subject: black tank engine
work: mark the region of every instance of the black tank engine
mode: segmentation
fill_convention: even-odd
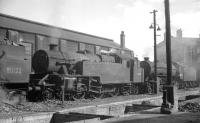
[[[117,95],[126,95],[139,92],[139,87],[140,83],[143,83],[143,71],[138,65],[139,62],[128,56],[115,53],[107,53],[96,55],[91,53],[87,51],[80,51],[76,53],[72,52],[49,51],[39,50],[35,52],[35,53],[32,59],[32,67],[36,73],[30,75],[29,91],[28,95],[30,99],[34,99],[33,95],[44,95],[41,97],[47,98],[58,97],[62,97],[61,94],[65,91],[64,98],[76,99],[88,97],[100,97],[110,95],[110,96]]]

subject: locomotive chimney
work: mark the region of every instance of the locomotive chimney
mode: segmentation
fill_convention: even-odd
[[[121,31],[120,38],[120,43],[121,41],[120,47],[124,49],[125,47],[125,36],[124,31]]]
[[[149,57],[144,57],[144,61],[149,61]]]

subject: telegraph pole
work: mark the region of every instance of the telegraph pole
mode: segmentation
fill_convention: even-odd
[[[152,12],[149,13],[153,14],[153,25],[152,23],[150,27],[148,28],[153,29],[154,29],[154,80],[156,84],[156,89],[157,87],[156,92],[157,94],[159,90],[158,91],[159,86],[158,88],[159,83],[157,81],[157,45],[156,41],[157,43],[156,39],[157,41],[156,37],[157,37],[156,31],[160,31],[161,30],[159,26],[160,25],[157,25],[156,20],[156,14],[157,10],[154,9]],[[157,26],[158,26],[157,30],[156,27]]]
[[[154,70],[155,78],[154,79],[156,83],[157,79],[157,55],[156,42],[156,14],[157,10],[152,10],[154,11],[150,13],[153,13],[153,23],[154,27],[153,25],[154,33]]]
[[[167,68],[167,82],[165,86],[164,84],[163,91],[163,102],[161,108],[161,113],[169,114],[178,110],[178,101],[176,97],[176,93],[175,86],[173,85],[171,77],[172,77],[172,68],[171,51],[171,34],[170,19],[170,15],[169,0],[165,0],[165,13],[166,29],[166,52]]]

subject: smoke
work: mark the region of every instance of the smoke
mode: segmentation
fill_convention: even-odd
[[[152,61],[153,59],[153,47],[145,47],[143,53],[142,57],[144,58],[145,57],[149,57]]]
[[[196,69],[192,67],[184,67],[184,75],[183,73],[184,77],[184,81],[196,81],[197,80],[196,73]]]
[[[21,1],[15,0],[0,0],[0,11],[1,13],[5,13],[9,15],[17,16],[18,17],[27,19],[52,25],[57,25],[62,26],[63,23],[65,19],[62,19],[65,17],[63,16],[66,12],[66,0],[28,0],[30,1],[24,0],[19,0]],[[68,1],[67,1],[68,3],[70,2]]]

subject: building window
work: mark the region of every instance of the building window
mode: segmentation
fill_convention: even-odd
[[[67,51],[77,52],[78,50],[78,42],[73,41],[69,41],[68,39],[67,44]]]
[[[96,54],[100,54],[101,47],[100,46],[96,46],[95,48],[95,52]]]
[[[60,50],[63,52],[67,52],[67,40],[65,40],[61,39],[60,42]]]
[[[86,44],[85,45],[85,50],[86,50],[94,54],[95,52],[95,50],[94,45]]]
[[[6,38],[6,34],[7,30],[5,29],[0,28],[0,41],[2,41]]]
[[[49,40],[50,44],[58,45],[59,44],[59,40],[56,38],[54,38],[50,37]]]
[[[101,46],[101,50],[109,51],[109,48],[107,47]]]
[[[49,50],[52,51],[58,51],[58,45],[54,44],[50,44],[49,46]]]
[[[10,41],[15,43],[18,44],[19,44],[19,33],[17,31],[9,30],[8,31],[8,37]]]
[[[70,51],[73,52],[77,52],[79,48],[79,46],[78,42],[73,41],[69,40],[71,41],[62,39],[60,41],[60,49],[62,52],[66,52]]]
[[[19,42],[20,44],[24,42],[29,43],[32,45],[32,51],[30,52],[34,53],[35,49],[35,35],[30,33],[19,32]]]
[[[50,42],[49,46],[49,50],[54,51],[58,51],[59,47],[59,40],[55,38],[50,37],[49,40],[49,44]]]
[[[82,43],[79,43],[79,51],[84,51],[86,48],[86,44]]]
[[[37,35],[36,38],[36,48],[37,50],[41,49],[45,50],[49,50],[49,42],[48,37],[40,35]]]

